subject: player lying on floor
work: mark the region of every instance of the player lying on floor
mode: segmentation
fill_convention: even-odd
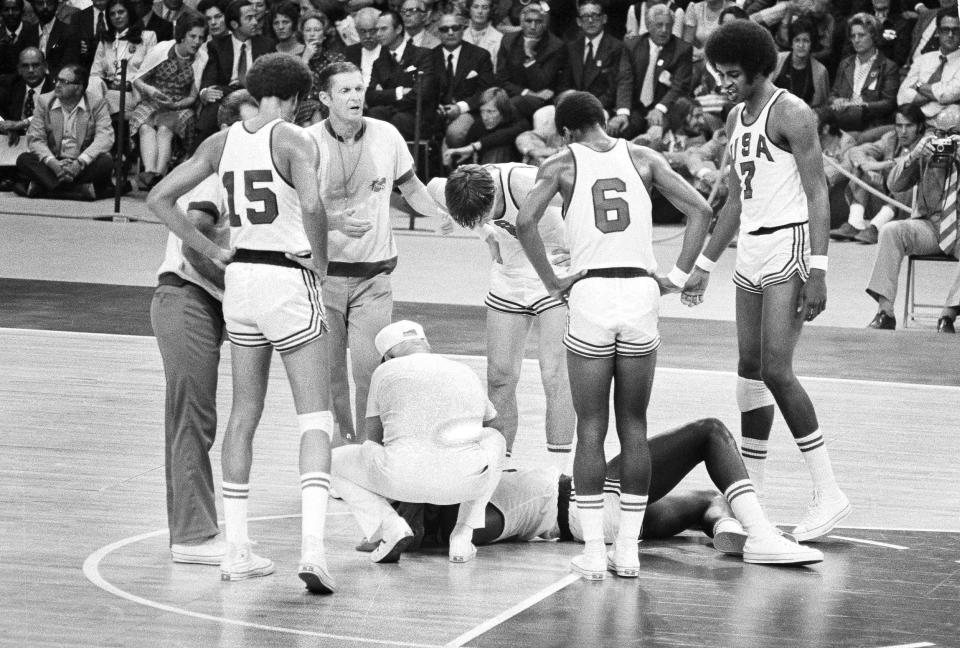
[[[715,418],[694,421],[649,439],[652,473],[649,497],[641,538],[650,540],[668,538],[686,529],[701,530],[713,539],[715,548],[724,553],[743,556],[745,562],[762,564],[801,565],[823,561],[822,552],[795,543],[782,536],[766,517],[748,478],[734,438],[724,424]],[[473,541],[475,545],[514,540],[529,541],[539,537],[582,542],[571,478],[549,467],[504,472],[486,510],[486,526],[474,530]],[[398,507],[416,531],[423,530],[426,545],[446,537],[457,517],[457,506],[414,506],[403,504]],[[619,512],[619,455],[608,462],[604,496],[604,536],[608,544],[616,537]],[[708,489],[671,494],[681,480],[700,463],[704,464],[714,484],[723,494]],[[366,544],[357,549],[371,549]]]

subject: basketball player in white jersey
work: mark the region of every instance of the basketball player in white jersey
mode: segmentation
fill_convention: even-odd
[[[260,105],[260,114],[204,141],[192,158],[179,166],[150,193],[147,204],[183,241],[201,253],[227,266],[225,274],[224,317],[231,348],[234,397],[222,449],[223,488],[227,551],[220,568],[222,580],[239,580],[273,573],[274,563],[253,553],[247,530],[247,503],[254,431],[261,416],[273,348],[280,353],[291,385],[300,431],[300,465],[302,496],[302,552],[299,575],[311,592],[332,593],[334,586],[326,567],[323,540],[330,470],[330,442],[333,428],[325,354],[321,339],[325,326],[320,288],[326,269],[326,215],[316,187],[317,150],[314,142],[302,129],[290,124],[300,98],[309,91],[312,76],[301,60],[282,53],[260,57],[246,75],[247,88]],[[204,236],[176,205],[174,200],[212,173],[219,176],[230,219],[232,249],[223,249]],[[312,254],[312,271],[285,256]]]
[[[736,267],[736,312],[739,353],[737,399],[742,415],[742,453],[752,480],[761,489],[775,402],[778,406],[802,454],[813,480],[814,492],[812,504],[792,535],[799,541],[813,540],[826,534],[851,511],[849,501],[837,485],[812,403],[793,371],[792,356],[804,322],[812,320],[825,309],[829,206],[816,118],[812,110],[798,98],[774,86],[769,77],[776,64],[776,47],[768,31],[750,21],[733,21],[711,34],[705,52],[719,74],[728,100],[742,102],[730,111],[727,122],[731,164],[728,179],[729,193],[712,236],[680,298],[690,306],[700,303],[714,264],[734,234],[739,231]]]
[[[486,298],[487,381],[488,395],[497,410],[502,432],[507,442],[507,456],[511,454],[518,427],[518,411],[516,395],[527,338],[533,321],[538,325],[538,357],[546,404],[545,427],[548,454],[555,468],[566,470],[571,456],[575,420],[562,340],[567,314],[563,301],[549,295],[527,258],[516,236],[516,222],[520,199],[528,193],[536,180],[537,168],[526,164],[504,163],[485,165],[460,165],[447,179],[435,178],[427,185],[431,196],[463,227],[477,231],[486,242],[493,258],[489,291]],[[567,258],[560,202],[557,197],[538,227],[555,266],[558,258]]]
[[[586,92],[573,92],[558,103],[555,116],[557,130],[572,144],[540,166],[536,182],[521,207],[517,222],[519,241],[551,296],[568,300],[569,314],[565,338],[569,378],[577,418],[577,445],[573,476],[578,486],[577,505],[583,525],[585,549],[571,564],[573,570],[590,579],[602,580],[608,567],[620,576],[635,577],[639,574],[638,539],[648,498],[650,459],[646,438],[646,414],[659,344],[658,317],[661,288],[675,290],[687,281],[683,268],[691,268],[707,234],[711,211],[706,201],[655,152],[606,135],[604,112],[597,98]],[[652,217],[648,187],[655,187],[687,216],[687,228],[677,265],[666,278],[658,279],[652,243]],[[620,440],[622,473],[619,532],[612,552],[607,555],[603,539],[604,441],[608,428],[610,387],[613,382],[617,434]],[[563,199],[567,243],[573,273],[558,279],[545,250],[537,225],[558,191]]]
[[[743,556],[744,562],[761,564],[800,565],[823,561],[822,552],[780,538],[772,543],[758,539],[770,537],[777,533],[761,510],[741,506],[742,498],[732,497],[729,505],[726,498],[744,487],[748,479],[736,442],[722,421],[712,418],[699,420],[651,437],[649,443],[652,472],[649,503],[640,538],[648,540],[669,538],[686,529],[699,529],[713,539],[714,548],[724,553]],[[536,538],[583,541],[581,524],[570,477],[559,473],[553,466],[504,471],[486,509],[486,525],[473,531],[473,544],[479,545],[508,541],[530,541]],[[609,505],[604,508],[603,529],[605,543],[614,542],[619,529],[620,456],[607,462],[603,497]],[[428,504],[424,510],[425,538],[439,537],[441,544],[456,516],[456,507],[435,507]],[[704,465],[714,484],[723,494],[710,490],[675,491],[680,482],[699,464]]]
[[[321,70],[317,77],[319,98],[330,110],[330,117],[306,129],[319,147],[319,190],[329,217],[329,267],[322,291],[330,328],[328,348],[334,412],[343,438],[356,441],[363,441],[367,395],[372,374],[381,361],[374,344],[374,337],[392,318],[391,274],[397,264],[398,255],[390,220],[390,197],[396,185],[413,210],[428,216],[440,216],[424,185],[415,174],[413,159],[402,136],[392,124],[363,116],[364,86],[361,70],[350,62],[335,62]],[[355,388],[356,422],[351,412],[346,352],[348,345]]]

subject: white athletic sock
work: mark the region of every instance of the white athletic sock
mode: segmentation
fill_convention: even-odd
[[[565,472],[569,463],[570,464],[573,455],[572,448],[572,444],[553,444],[547,443],[547,453],[550,464],[563,474],[573,474],[569,472]]]
[[[839,490],[836,482],[827,450],[822,434],[818,429],[804,437],[795,439],[810,473],[815,489],[831,494]]]
[[[225,533],[227,541],[233,544],[244,544],[249,543],[247,518],[249,490],[249,484],[237,484],[223,481],[222,486],[224,507]]]
[[[330,484],[330,477],[328,472],[309,472],[301,474],[300,480],[302,493],[302,537],[313,536],[322,540],[324,536],[324,530]]]
[[[577,492],[576,497],[577,511],[580,522],[583,538],[585,545],[584,553],[598,553],[603,554],[605,550],[603,527],[604,501],[602,494],[594,495],[583,495]]]
[[[864,206],[858,203],[851,203],[849,209],[848,223],[858,229],[864,229],[866,225],[864,219],[864,213],[865,211]]]
[[[728,502],[735,516],[747,533],[751,536],[765,535],[775,531],[762,509],[753,485],[751,481],[748,479],[735,482],[724,491],[724,495]]]
[[[616,539],[616,551],[635,551],[639,540],[644,516],[648,500],[648,495],[640,495],[621,493],[620,498],[620,516],[618,532]]]
[[[895,215],[893,208],[888,205],[883,205],[871,221],[870,224],[879,230],[884,225],[894,219]]]
[[[757,491],[762,491],[764,480],[764,472],[768,449],[768,440],[759,440],[744,436],[741,440],[741,455],[749,477],[755,486]]]

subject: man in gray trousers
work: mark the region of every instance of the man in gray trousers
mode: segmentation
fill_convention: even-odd
[[[165,412],[165,460],[167,511],[173,562],[220,565],[226,545],[219,535],[213,478],[209,454],[216,435],[216,394],[221,345],[224,335],[223,304],[224,270],[170,233],[164,260],[158,271],[158,285],[151,304],[151,321],[163,361],[166,383]],[[217,175],[212,175],[180,200],[180,204],[206,235],[223,247],[228,247],[230,234],[226,209],[221,205]],[[221,129],[256,112],[255,105],[246,90],[235,92],[225,100],[219,110],[218,118]]]

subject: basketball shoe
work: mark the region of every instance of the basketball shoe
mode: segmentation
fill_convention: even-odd
[[[323,541],[315,536],[305,536],[302,540],[302,554],[298,569],[298,576],[306,585],[308,592],[319,594],[333,594],[335,586],[335,582],[328,572],[325,556]]]
[[[851,508],[848,498],[838,489],[834,493],[828,494],[820,490],[814,490],[812,502],[809,506],[803,519],[789,534],[798,542],[804,542],[814,540],[827,534],[841,521],[850,514]]]
[[[252,552],[250,541],[240,544],[228,543],[225,555],[220,565],[221,580],[228,581],[234,581],[269,575],[274,572],[274,564],[271,560],[258,556]]]
[[[774,532],[757,536],[748,536],[743,546],[743,559],[745,563],[762,564],[789,565],[803,565],[821,562],[824,555],[818,550],[802,546]]]

